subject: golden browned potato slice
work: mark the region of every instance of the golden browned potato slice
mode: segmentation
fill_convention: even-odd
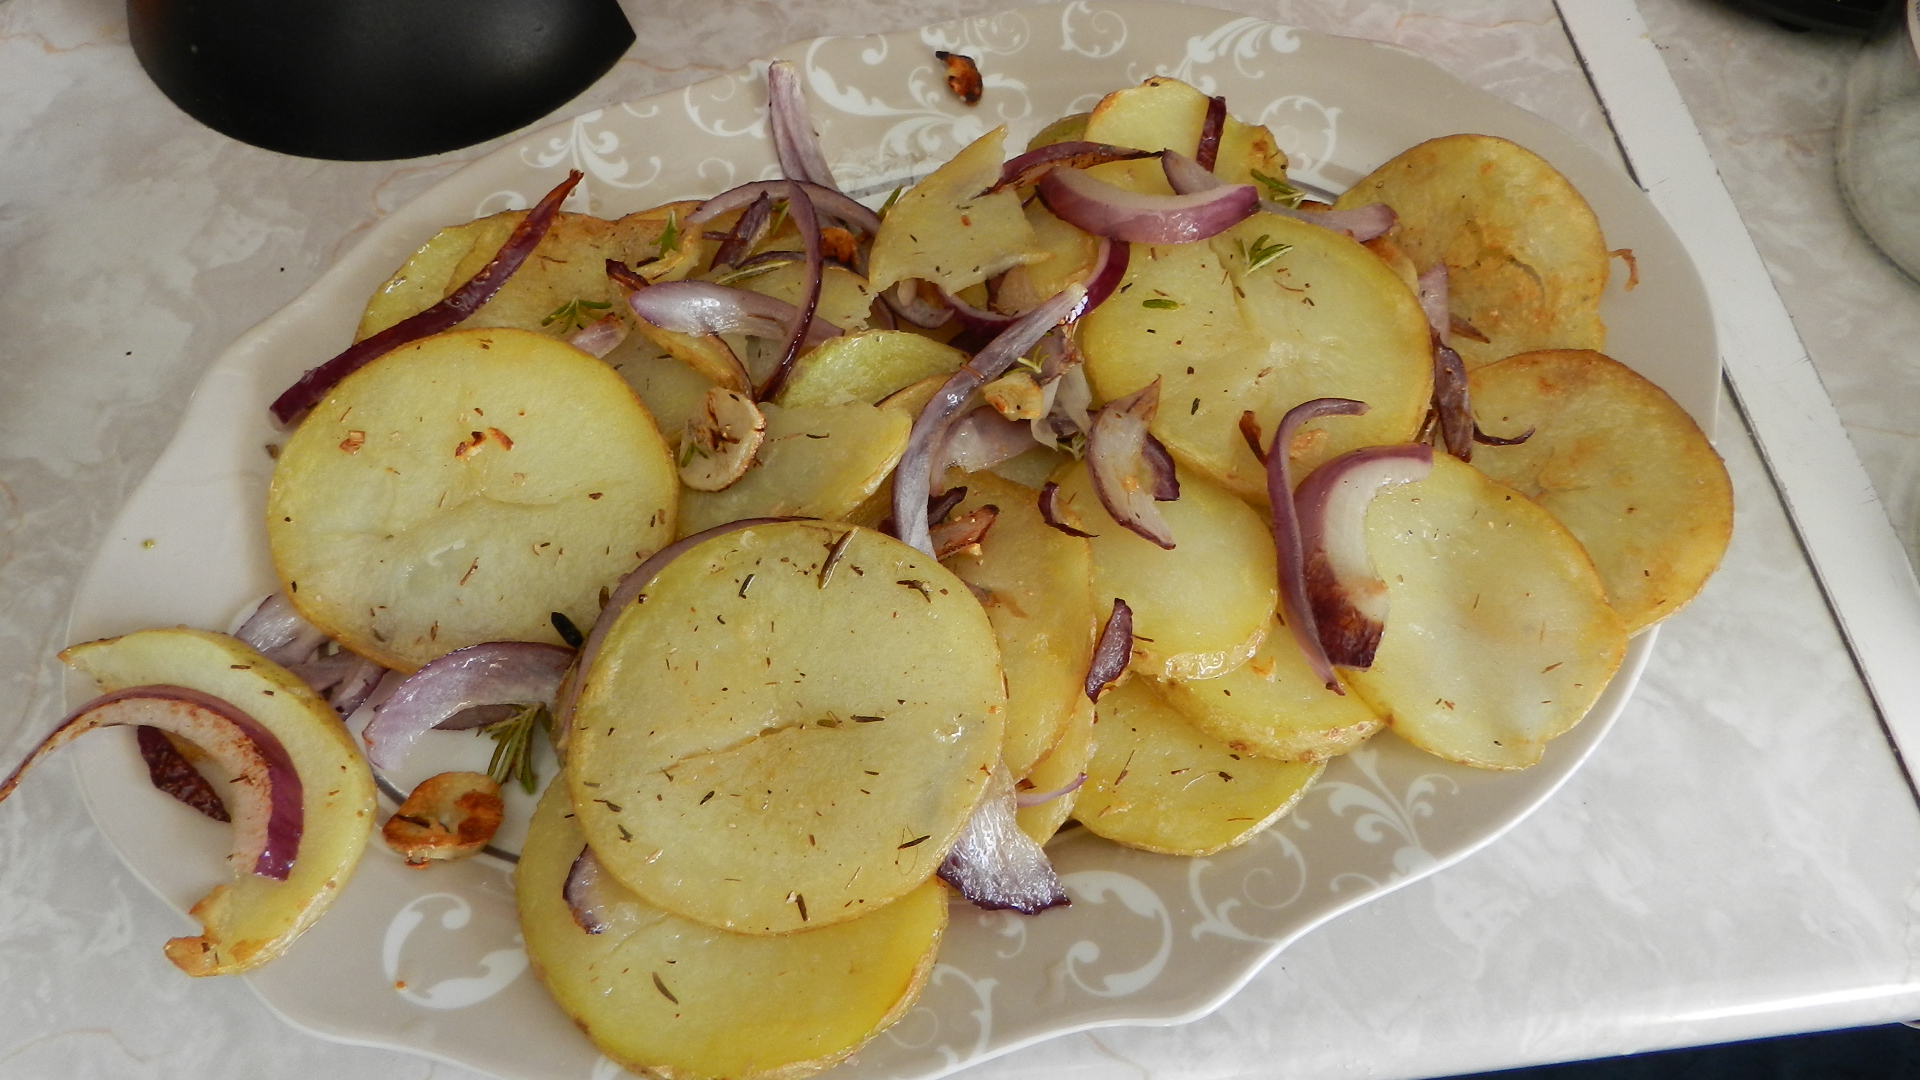
[[[981,194],[998,181],[1004,157],[1005,126],[993,130],[960,151],[958,155],[900,196],[884,219],[871,248],[868,280],[875,292],[912,277],[932,282],[953,293],[1022,264],[1045,258],[1022,210],[1019,196],[1010,189],[987,195]]]
[[[815,317],[850,333],[855,333],[867,327],[874,298],[865,280],[846,268],[828,264],[823,270],[821,290]],[[800,303],[804,274],[803,264],[790,261],[767,272],[753,275],[735,283],[736,287],[760,293],[791,304]]]
[[[1313,675],[1291,633],[1278,624],[1248,663],[1216,679],[1167,683],[1160,688],[1163,697],[1201,731],[1237,750],[1281,761],[1323,761],[1351,750],[1384,726],[1384,721],[1353,693],[1342,696],[1329,691]]]
[[[1097,105],[1087,122],[1084,140],[1153,151],[1169,149],[1190,157],[1194,156],[1208,109],[1209,97],[1187,83],[1168,77],[1153,77],[1137,86],[1111,92]],[[1221,180],[1231,184],[1254,183],[1252,171],[1283,180],[1288,161],[1266,128],[1242,123],[1230,115],[1224,120],[1214,171]],[[1099,174],[1110,182],[1127,170],[1144,179],[1159,175],[1158,191],[1169,191],[1157,159],[1126,164],[1128,169]]]
[[[931,559],[881,534],[856,529],[829,571],[828,559],[850,527],[793,521],[739,530],[701,544],[663,569],[637,603],[620,612],[584,685],[570,730],[569,781],[581,828],[609,871],[649,902],[688,919],[745,933],[784,933],[846,921],[899,899],[927,880],[974,809],[999,753],[1006,698],[991,624],[964,584]]]
[[[1082,700],[1097,627],[1091,588],[1091,557],[1087,540],[1062,533],[1046,524],[1038,510],[1035,491],[985,472],[966,476],[967,495],[953,515],[961,516],[992,505],[998,513],[975,554],[963,552],[950,557],[945,565],[975,590],[996,632],[1008,685],[1009,699],[1002,756],[1014,779],[1025,778],[1061,737],[1078,701]]]
[[[1068,723],[1060,739],[1018,786],[1020,795],[1043,794],[1058,791],[1070,785],[1086,772],[1093,757],[1095,706],[1083,693],[1076,701]],[[1077,789],[1036,805],[1019,808],[1016,813],[1016,820],[1021,830],[1038,843],[1045,844],[1071,816],[1078,794]]]
[[[877,490],[903,454],[913,418],[902,411],[852,402],[838,405],[783,408],[767,403],[761,405],[767,427],[756,464],[741,478],[720,492],[684,491],[681,502],[679,535],[685,536],[729,521],[758,516],[800,516],[842,520]]]
[[[1436,454],[1430,478],[1394,488],[1376,497],[1367,516],[1368,552],[1388,590],[1389,612],[1373,668],[1349,673],[1349,682],[1403,738],[1445,759],[1487,768],[1518,769],[1537,762],[1547,741],[1577,724],[1601,693],[1624,654],[1626,635],[1586,554],[1567,528],[1534,502],[1444,454]]]
[[[1605,583],[1608,598],[1631,634],[1664,618],[1692,599],[1718,565],[1731,537],[1733,514],[1731,483],[1721,460],[1697,425],[1665,392],[1630,369],[1595,351],[1547,351],[1523,354],[1474,371],[1470,379],[1472,402],[1481,423],[1500,436],[1534,432],[1522,445],[1477,447],[1473,464],[1494,479],[1527,495],[1556,515],[1584,545]]]
[[[1108,401],[1162,379],[1162,404],[1151,428],[1177,458],[1243,497],[1264,506],[1266,471],[1247,446],[1238,424],[1244,410],[1252,410],[1267,434],[1293,406],[1317,397],[1351,397],[1371,405],[1366,416],[1326,418],[1304,425],[1291,450],[1297,476],[1352,448],[1408,441],[1423,418],[1431,395],[1431,357],[1426,322],[1413,295],[1380,259],[1342,234],[1277,216],[1260,213],[1205,243],[1152,247],[1136,244],[1122,289],[1083,319],[1080,340],[1095,393]]]
[[[1198,731],[1162,699],[1146,679],[1134,678],[1106,692],[1099,703],[1094,731],[1095,751],[1072,815],[1094,833],[1130,847],[1168,854],[1203,856],[1243,843],[1285,814],[1323,770],[1323,763],[1281,763],[1238,752]]]
[[[600,591],[673,536],[679,483],[667,445],[633,392],[608,365],[549,337],[514,329],[478,329],[432,336],[390,352],[342,381],[289,439],[279,458],[268,496],[268,541],[283,588],[302,615],[356,652],[407,672],[446,652],[485,641],[560,641],[551,624],[552,611],[591,621]]]
[[[1098,501],[1084,464],[1076,461],[1057,472],[1056,510],[1066,523],[1092,534],[1094,609],[1104,620],[1116,597],[1126,600],[1133,613],[1132,669],[1153,679],[1206,679],[1230,672],[1252,656],[1271,627],[1278,597],[1274,546],[1264,517],[1223,489],[1189,470],[1179,469],[1180,498],[1156,504],[1171,530],[1176,546],[1168,551],[1115,523]]]
[[[278,956],[323,914],[354,872],[374,824],[375,788],[364,757],[330,707],[297,677],[233,638],[188,627],[142,630],[120,637],[74,645],[60,658],[108,692],[143,686],[174,685],[205,693],[234,705],[272,733],[285,749],[301,779],[304,826],[291,870],[285,881],[243,872],[211,891],[190,913],[204,925],[201,936],[171,939],[165,949],[170,960],[192,976],[231,974],[251,969]]]
[[[799,358],[776,401],[786,407],[833,405],[855,402],[877,404],[890,395],[929,377],[950,375],[968,360],[966,353],[917,334],[894,330],[871,330],[826,340]]]
[[[1578,191],[1543,159],[1516,144],[1491,136],[1464,134],[1435,139],[1412,147],[1374,171],[1337,200],[1339,209],[1384,202],[1395,210],[1399,222],[1389,234],[1423,272],[1439,261],[1448,266],[1450,309],[1489,340],[1483,343],[1456,332],[1452,343],[1470,369],[1521,352],[1552,348],[1600,349],[1605,341],[1598,305],[1609,274],[1607,250],[1596,218]]]
[[[488,302],[463,321],[462,328],[511,327],[562,337],[623,306],[623,294],[606,278],[605,261],[613,258],[633,265],[659,256],[669,216],[679,223],[698,202],[666,204],[613,221],[576,213],[560,213],[531,255]],[[505,212],[442,230],[407,261],[371,298],[355,335],[363,339],[435,304],[484,268],[525,216],[525,210]],[[642,269],[651,281],[683,276],[698,262],[705,241],[675,224],[680,242],[661,260]]]
[[[639,1075],[685,1080],[794,1080],[833,1065],[903,1015],[918,997],[934,964],[947,916],[946,892],[932,881],[863,918],[816,930],[773,938],[733,934],[668,914],[604,877],[598,889],[605,929],[590,935],[577,924],[562,890],[585,841],[573,821],[564,781],[552,783],[535,813],[515,876],[515,896],[529,960],[556,1001],[604,1054]]]
[[[677,446],[687,421],[700,414],[705,394],[717,384],[680,360],[668,354],[643,335],[634,332],[603,358],[632,387],[655,420],[662,435],[670,445]]]
[[[1039,199],[1033,199],[1025,208],[1025,214],[1041,247],[1049,253],[1049,258],[1009,270],[1003,278],[995,302],[996,309],[1013,314],[1024,314],[1058,293],[1070,282],[1085,279],[1098,252],[1098,238],[1062,221],[1051,213]]]

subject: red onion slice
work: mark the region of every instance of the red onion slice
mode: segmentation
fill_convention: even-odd
[[[1209,100],[1193,161],[1201,168],[1211,173],[1215,167],[1226,116],[1226,99],[1222,96],[1213,96]]]
[[[1303,424],[1323,416],[1362,415],[1369,409],[1365,403],[1348,399],[1323,398],[1307,401],[1288,411],[1282,418],[1264,455],[1267,472],[1267,487],[1271,510],[1271,530],[1276,546],[1282,617],[1315,676],[1332,692],[1344,695],[1317,629],[1305,568],[1305,550],[1291,476],[1290,449],[1296,430]],[[1251,418],[1243,414],[1243,423]]]
[[[283,593],[274,593],[261,602],[255,610],[235,633],[236,637],[270,660],[284,667],[309,660],[328,639],[326,634],[306,621]]]
[[[1036,446],[1030,423],[1006,419],[989,406],[982,406],[967,414],[951,426],[942,451],[936,458],[936,466],[929,483],[934,487],[939,486],[948,467],[956,466],[967,472],[980,471],[1009,460]]]
[[[1132,611],[1123,599],[1116,598],[1093,651],[1083,689],[1089,700],[1096,703],[1107,688],[1117,682],[1127,669],[1133,648]]]
[[[207,779],[199,772],[162,730],[153,727],[141,726],[136,728],[138,747],[148,769],[150,782],[156,788],[215,821],[227,823],[232,819],[223,801]]]
[[[595,935],[603,933],[612,926],[613,899],[609,894],[619,887],[605,870],[589,846],[584,846],[571,867],[563,885],[563,895],[575,922],[586,934]]]
[[[1088,434],[1085,459],[1095,492],[1115,522],[1169,551],[1176,546],[1169,527],[1154,503],[1178,499],[1179,487],[1171,457],[1148,430],[1159,403],[1161,384],[1159,378],[1133,394],[1107,403],[1094,418]]]
[[[1470,403],[1468,377],[1462,360],[1457,352],[1436,338],[1432,345],[1434,394],[1433,403],[1443,443],[1447,452],[1462,461],[1470,461],[1473,453],[1475,425]]]
[[[1012,910],[1030,916],[1052,907],[1071,903],[1042,847],[1018,827],[1014,783],[1004,764],[996,761],[983,798],[939,868],[938,875],[976,906],[989,910]]]
[[[572,650],[560,646],[527,642],[499,642],[472,646],[444,654],[413,673],[380,705],[362,733],[369,761],[381,769],[398,770],[421,735],[465,710],[483,705],[553,703],[562,681],[575,656]]]
[[[762,191],[747,207],[716,251],[710,265],[715,268],[735,265],[750,255],[753,249],[765,236],[771,224],[772,214],[772,194]],[[694,215],[689,214],[688,225],[696,224]]]
[[[936,551],[936,558],[943,560],[980,544],[996,521],[999,511],[997,506],[989,504],[981,507],[959,518],[933,526],[931,532]]]
[[[627,301],[636,316],[661,329],[698,336],[710,334],[740,333],[769,338],[786,337],[800,310],[793,305],[756,292],[698,281],[678,281],[656,284],[632,293]],[[810,345],[841,334],[840,327],[813,317],[804,343]]]
[[[269,406],[274,417],[284,426],[312,408],[342,379],[379,356],[412,341],[453,328],[489,300],[529,256],[548,232],[562,202],[584,176],[576,169],[530,210],[492,259],[479,272],[444,299],[422,311],[352,345],[332,359],[307,371]]]
[[[812,204],[799,183],[787,182],[786,187],[788,211],[805,244],[802,300],[795,311],[781,358],[756,395],[756,400],[764,401],[773,398],[783,386],[808,340],[821,294],[824,265],[819,223]]]
[[[287,880],[296,857],[304,826],[303,783],[282,743],[269,729],[230,703],[197,690],[171,685],[146,685],[105,694],[77,708],[0,786],[0,801],[9,796],[27,770],[52,751],[97,728],[127,725],[146,726],[177,735],[201,748],[232,781],[229,791],[234,832],[229,862],[256,875],[279,881]]]
[[[1449,311],[1449,289],[1448,270],[1445,262],[1436,262],[1433,266],[1418,276],[1416,284],[1416,293],[1431,333],[1441,345],[1450,344],[1451,318]]]
[[[916,417],[904,452],[895,470],[893,506],[898,538],[925,554],[934,554],[927,515],[927,499],[931,490],[933,460],[944,447],[953,420],[983,385],[1002,374],[1056,325],[1077,318],[1086,308],[1087,291],[1079,284],[1069,284],[1065,289],[1013,323],[947,381]]]
[[[942,289],[940,293],[941,300],[960,321],[965,329],[988,334],[997,334],[1013,322],[1017,316],[977,308],[960,298]]]
[[[629,324],[617,316],[609,315],[593,322],[569,334],[566,340],[569,345],[596,358],[603,358],[624,341],[630,330]]]
[[[702,224],[731,210],[744,206],[749,206],[763,196],[781,198],[785,183],[799,182],[820,215],[838,220],[870,236],[878,231],[880,219],[878,214],[832,187],[797,179],[754,181],[738,186],[709,199],[687,215],[686,222],[690,225]]]
[[[1035,791],[1017,791],[1016,803],[1017,809],[1025,809],[1044,804],[1073,793],[1081,788],[1089,777],[1083,771],[1067,784],[1055,789],[1043,792]]]
[[[327,699],[336,712],[343,717],[351,715],[371,694],[388,670],[376,662],[344,650],[331,656],[320,657],[301,663],[287,665],[289,671]]]
[[[1069,141],[1046,145],[1023,153],[1004,163],[1000,179],[987,192],[1026,186],[1035,182],[1048,171],[1057,168],[1085,169],[1105,163],[1153,156],[1154,152],[1087,141]]]
[[[1207,239],[1244,220],[1259,208],[1258,192],[1250,185],[1224,186],[1207,191],[1166,196],[1131,192],[1074,169],[1053,169],[1039,180],[1040,197],[1055,216],[1090,233],[1123,241],[1154,244],[1184,243]]]
[[[783,173],[788,179],[804,181],[830,188],[837,188],[809,117],[797,71],[789,61],[777,60],[770,64],[768,72],[770,129],[777,158]]]
[[[1382,235],[1392,228],[1397,219],[1392,209],[1384,204],[1372,204],[1347,210],[1304,211],[1263,199],[1258,205],[1262,211],[1304,222],[1344,234],[1362,243]],[[1196,162],[1172,151],[1162,153],[1162,168],[1171,187],[1179,194],[1196,194],[1220,188],[1224,183]]]
[[[1368,506],[1380,491],[1427,478],[1432,468],[1432,447],[1422,444],[1369,447],[1353,451],[1322,465],[1302,483],[1295,497],[1302,539],[1306,587],[1318,636],[1329,660],[1335,665],[1363,670],[1371,666],[1387,617],[1388,597],[1385,583],[1375,574],[1366,541],[1365,519]]]
[[[942,327],[954,317],[954,311],[943,302],[930,299],[920,293],[920,279],[907,278],[881,293],[884,302],[897,316],[917,326],[928,329]]]
[[[1066,523],[1058,516],[1058,501],[1059,485],[1051,480],[1043,484],[1038,497],[1038,508],[1044,522],[1053,528],[1070,536],[1082,538],[1091,538],[1096,535],[1082,530]]]
[[[738,530],[755,526],[797,520],[791,517],[759,517],[742,519],[712,527],[680,539],[662,548],[642,561],[636,569],[626,575],[612,592],[580,649],[570,674],[561,685],[553,712],[557,728],[564,737],[582,681],[597,658],[598,651],[620,612],[634,600],[663,568],[682,554],[713,538]]]
[[[1119,286],[1124,279],[1130,263],[1130,245],[1124,242],[1118,242],[1102,237],[1093,265],[1093,269],[1086,281],[1087,296],[1086,309],[1090,310],[1105,301]]]
[[[1535,428],[1530,427],[1524,432],[1517,436],[1509,437],[1499,437],[1490,435],[1481,430],[1476,422],[1473,428],[1473,441],[1482,445],[1499,446],[1511,446],[1524,444],[1535,432]]]

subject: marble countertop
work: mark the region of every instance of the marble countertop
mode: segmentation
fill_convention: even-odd
[[[1587,766],[1539,812],[1473,859],[1340,918],[1289,949],[1218,1013],[1184,1027],[1112,1029],[1061,1038],[968,1070],[983,1078],[1421,1077],[1920,1016],[1920,814],[1739,415],[1723,404],[1719,442],[1737,486],[1738,524],[1725,566],[1700,599],[1668,624],[1638,694]],[[79,577],[115,513],[166,442],[201,372],[239,333],[294,298],[375,222],[486,148],[403,163],[326,163],[281,157],[222,139],[179,114],[144,78],[127,45],[124,11],[110,0],[0,0],[0,703],[0,752],[14,758],[58,718],[67,611]],[[54,768],[0,814],[0,1078],[472,1078],[473,1072],[395,1052],[326,1042],[286,1028],[240,981],[182,979],[157,948],[183,924],[122,866],[88,819],[70,774]],[[1853,42],[1783,30],[1708,0],[1641,0],[1640,5],[1909,552],[1920,550],[1920,290],[1877,256],[1846,219],[1833,184],[1832,133]],[[1398,42],[1606,149],[1611,140],[1549,1],[1214,0],[1214,5],[1282,22]],[[868,0],[654,0],[635,5],[641,39],[619,66],[561,114],[683,86],[797,38],[903,28],[1006,6],[1006,0],[877,4]]]

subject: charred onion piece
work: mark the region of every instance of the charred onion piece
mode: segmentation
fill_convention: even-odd
[[[526,642],[499,642],[476,645],[450,652],[428,663],[402,682],[378,708],[362,733],[369,761],[385,770],[400,768],[419,737],[465,711],[479,706],[551,704],[574,657],[574,651],[557,645]]]
[[[1194,157],[1195,164],[1210,173],[1215,167],[1226,116],[1226,99],[1222,96],[1212,96],[1209,101]]]
[[[1054,168],[1084,169],[1114,161],[1129,160],[1153,156],[1154,152],[1087,141],[1070,141],[1050,144],[1026,152],[1008,161],[1003,167],[1001,177],[988,192],[1029,185]]]
[[[1059,531],[1071,536],[1089,539],[1095,535],[1068,524],[1058,516],[1058,502],[1059,485],[1051,480],[1043,484],[1038,497],[1038,508],[1045,523]]]
[[[1088,699],[1096,703],[1101,695],[1125,673],[1131,657],[1133,637],[1132,627],[1133,621],[1131,609],[1123,599],[1116,598],[1094,648],[1084,686]]]
[[[9,796],[27,770],[46,756],[84,733],[103,727],[129,725],[150,727],[181,737],[204,751],[231,780],[233,843],[228,862],[250,874],[286,882],[295,861],[304,827],[303,785],[287,750],[270,730],[230,703],[197,690],[172,685],[147,685],[120,690],[92,699],[67,717],[0,786],[0,801]]]
[[[1240,222],[1260,208],[1257,192],[1251,185],[1224,186],[1191,194],[1157,195],[1135,193],[1097,179],[1078,169],[1053,169],[1040,178],[1038,189],[1042,200],[1055,216],[1089,233],[1123,241],[1154,244],[1176,244],[1207,239]]]
[[[798,75],[791,62],[776,59],[768,68],[770,128],[777,158],[786,178],[837,189],[808,114]]]
[[[367,363],[403,344],[453,328],[489,300],[541,242],[550,227],[562,202],[584,176],[576,169],[529,211],[488,264],[444,299],[413,316],[352,345],[332,359],[308,371],[272,403],[269,410],[282,425],[288,424],[320,402],[335,384]]]
[[[736,265],[750,255],[754,247],[764,238],[770,227],[772,216],[772,197],[763,190],[749,204],[714,254],[711,265],[715,268]],[[699,223],[696,216],[714,201],[710,200],[688,216],[688,225]]]
[[[419,784],[382,828],[382,837],[389,848],[401,855],[409,867],[423,868],[437,861],[451,861],[475,855],[490,842],[504,819],[504,807],[498,783],[485,774],[470,772],[448,772],[435,775]]]
[[[1315,610],[1309,595],[1304,540],[1291,477],[1290,450],[1295,432],[1303,424],[1323,416],[1364,414],[1369,406],[1351,399],[1323,398],[1306,401],[1285,413],[1264,456],[1267,469],[1267,487],[1271,510],[1271,529],[1276,548],[1282,617],[1316,677],[1332,692],[1344,695],[1316,626]]]
[[[584,846],[573,864],[563,886],[563,895],[575,922],[585,933],[597,935],[611,927],[611,902],[606,894],[616,887],[590,847]]]
[[[1153,503],[1178,499],[1179,487],[1171,457],[1148,429],[1159,404],[1161,384],[1159,378],[1133,394],[1107,403],[1094,418],[1088,433],[1085,460],[1096,494],[1115,522],[1169,551],[1175,544],[1171,531]]]
[[[960,518],[933,526],[931,532],[936,558],[942,560],[969,549],[976,549],[997,519],[999,511],[997,506],[986,505]]]
[[[898,538],[926,554],[934,554],[927,517],[927,499],[930,492],[934,458],[943,448],[954,419],[983,385],[1002,374],[1053,327],[1078,317],[1086,308],[1087,291],[1079,284],[1069,284],[1067,288],[1012,324],[941,386],[916,417],[905,450],[894,472],[894,517]]]
[[[978,907],[989,910],[1012,910],[1031,916],[1049,908],[1070,903],[1042,847],[1017,826],[1015,785],[1003,762],[995,762],[985,794],[939,868],[938,875]]]
[[[969,106],[976,106],[982,97],[984,87],[982,77],[974,60],[967,56],[938,49],[934,55],[944,63],[946,71],[946,85],[953,94]]]
[[[877,232],[880,219],[876,213],[830,186],[798,180],[765,180],[745,183],[709,199],[687,215],[688,225],[701,224],[731,210],[750,205],[761,196],[781,197],[787,182],[800,182],[820,215],[838,220],[870,236]]]
[[[1321,466],[1303,482],[1295,496],[1302,539],[1306,588],[1319,638],[1329,661],[1335,665],[1364,670],[1371,666],[1387,618],[1388,590],[1374,571],[1366,543],[1365,516],[1370,503],[1378,492],[1406,483],[1422,480],[1432,471],[1432,447],[1422,444],[1370,447],[1352,451]]]
[[[1501,446],[1510,446],[1524,444],[1535,432],[1535,428],[1530,427],[1524,432],[1517,436],[1503,438],[1490,435],[1481,430],[1476,422],[1473,427],[1473,441],[1482,445]]]
[[[788,213],[803,239],[805,255],[802,298],[788,333],[782,357],[756,395],[761,401],[775,396],[783,386],[808,340],[821,294],[824,265],[820,226],[811,201],[799,183],[787,182]]]
[[[153,727],[141,726],[136,729],[139,750],[149,772],[149,778],[154,787],[213,820],[224,823],[230,822],[231,818],[222,800],[210,783],[162,730]]]
[[[1436,339],[1432,345],[1434,391],[1433,404],[1443,444],[1448,453],[1463,461],[1470,461],[1473,453],[1475,426],[1470,404],[1468,379],[1462,359],[1456,351]]]

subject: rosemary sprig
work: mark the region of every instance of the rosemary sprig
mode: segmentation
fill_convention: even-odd
[[[877,212],[878,216],[883,220],[901,196],[905,189],[905,184],[894,189]]]
[[[741,268],[734,269],[712,279],[714,284],[729,285],[768,273],[787,264],[777,261],[768,261]]]
[[[1249,246],[1242,241],[1236,240],[1236,247],[1247,264],[1247,270],[1251,272],[1261,269],[1291,251],[1293,245],[1282,243],[1269,243],[1270,238],[1269,234],[1262,234]]]
[[[569,331],[581,328],[598,317],[595,313],[610,308],[612,303],[575,298],[560,307],[541,320],[541,326],[548,326],[558,322],[563,323],[563,329]]]
[[[550,732],[552,724],[547,706],[535,702],[513,716],[481,729],[497,743],[487,770],[488,775],[503,787],[518,779],[523,790],[530,795],[536,793],[538,778],[533,766],[532,757],[534,745],[533,735],[535,728]]]
[[[662,257],[671,252],[678,251],[680,244],[680,232],[675,211],[669,211],[665,227],[658,240],[658,251]]]
[[[1252,178],[1265,189],[1265,197],[1270,201],[1292,208],[1297,208],[1305,198],[1305,193],[1289,184],[1285,179],[1272,177],[1257,170],[1250,170]]]

